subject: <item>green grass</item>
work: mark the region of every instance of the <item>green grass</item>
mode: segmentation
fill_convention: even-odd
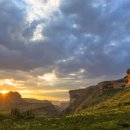
[[[50,118],[37,118],[29,120],[22,120],[24,119],[19,120],[5,119],[2,121],[0,121],[0,130],[130,130],[130,113],[118,113],[114,114],[110,113],[112,114],[100,114],[92,115],[94,114],[84,115],[86,114],[80,115],[71,115],[66,117]]]

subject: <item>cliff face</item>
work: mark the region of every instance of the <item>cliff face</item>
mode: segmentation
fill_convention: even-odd
[[[88,87],[84,89],[75,90],[71,90],[69,91],[70,97],[70,105],[67,110],[67,112],[72,113],[78,112],[96,104],[100,103],[101,101],[105,101],[107,99],[111,97],[111,95],[119,91],[124,89],[126,86],[124,79],[125,78],[113,81],[107,81],[101,82],[98,84],[97,85]]]
[[[96,95],[99,90],[96,86],[92,86],[84,89],[72,90],[69,91],[70,97],[70,103],[69,110],[70,112],[74,112],[85,100],[90,98],[92,95],[93,94],[95,93]]]

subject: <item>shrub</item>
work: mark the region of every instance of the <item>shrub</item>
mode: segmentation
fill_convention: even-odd
[[[12,109],[11,110],[11,118],[14,119],[18,119],[22,118],[22,116],[19,109],[15,108],[14,108]]]
[[[0,121],[4,120],[6,117],[5,116],[1,114],[0,117]]]
[[[30,110],[27,111],[23,113],[23,118],[26,119],[31,119],[35,117],[34,113]]]

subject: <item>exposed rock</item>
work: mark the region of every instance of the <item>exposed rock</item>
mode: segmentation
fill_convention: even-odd
[[[0,104],[3,105],[9,105],[14,104],[12,105],[19,103],[25,103],[21,96],[18,92],[10,92],[6,94],[1,94],[0,92]]]
[[[68,109],[66,110],[69,112],[74,112],[83,102],[84,101],[87,99],[88,99],[93,95],[97,96],[96,95],[98,94],[99,95],[101,94],[96,92],[100,91],[98,87],[94,86],[89,87],[84,89],[72,90],[69,91],[70,97],[70,105]]]
[[[127,71],[126,81],[129,87],[130,83],[130,67]]]
[[[108,94],[110,94],[117,91],[123,90],[126,86],[126,81],[125,83],[126,77],[123,78],[118,80],[112,81],[107,81],[101,82],[98,84],[97,85],[88,87],[84,89],[72,90],[69,91],[70,97],[70,105],[67,109],[67,113],[71,112],[71,113],[80,111],[81,110],[93,105],[101,101],[101,100],[105,100],[105,98],[102,98],[103,95],[107,93]],[[126,72],[129,73],[129,72],[130,71]]]
[[[130,74],[130,67],[127,71],[127,74]]]
[[[19,108],[20,107],[21,109],[21,106],[26,106],[27,104],[22,98],[20,94],[17,92],[10,92],[6,94],[1,94],[0,92],[0,111],[8,111],[12,109],[13,108]]]
[[[102,95],[106,90],[113,90],[111,89],[115,90],[120,89],[124,87],[125,87],[124,77],[123,79],[112,81],[108,81],[100,82],[97,86],[101,91]]]

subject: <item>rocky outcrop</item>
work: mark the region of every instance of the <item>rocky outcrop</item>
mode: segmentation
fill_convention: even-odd
[[[130,85],[130,69],[128,69],[127,72],[126,80],[129,85]]]
[[[128,80],[126,83],[126,79],[129,77],[127,76],[124,77],[124,78],[117,80],[111,81],[107,81],[101,82],[98,84],[97,85],[88,87],[84,89],[72,90],[69,91],[70,97],[70,104],[66,111],[68,112],[66,113],[70,113],[77,112],[86,108],[90,106],[92,106],[103,100],[105,100],[111,96],[108,95],[111,95],[115,93],[113,92],[117,92],[121,90],[122,90],[127,87],[128,83]],[[127,74],[130,73],[130,69],[128,69]],[[104,96],[106,93],[108,96]]]
[[[43,115],[41,116],[54,116],[58,114],[59,114],[59,112],[56,108],[50,101],[44,100],[42,101],[34,99],[23,99],[19,93],[17,92],[10,92],[6,94],[1,94],[0,92],[0,112],[7,111],[5,112],[10,112],[10,110],[16,108],[21,110],[19,111],[24,111],[22,112],[29,110],[31,110],[35,115],[39,116]]]
[[[100,90],[102,94],[106,91],[109,90],[117,90],[125,87],[125,84],[124,79],[125,78],[113,81],[107,81],[101,82],[97,85],[96,85]]]
[[[95,93],[96,95],[98,90],[99,92],[99,90],[96,86],[92,86],[84,89],[72,90],[69,91],[70,97],[70,105],[68,109],[68,112],[74,112],[83,102],[84,101],[87,99],[88,99],[92,96],[92,92],[94,94]]]
[[[17,92],[7,92],[9,93],[5,94],[0,93],[0,111],[4,111],[2,110],[7,111],[8,111],[12,109],[13,108],[18,108],[22,106],[26,106],[27,104],[22,98],[20,94]]]
[[[3,105],[4,106],[5,104],[5,106],[13,104],[12,105],[12,106],[16,104],[22,103],[26,103],[25,102],[22,98],[20,94],[17,92],[9,92],[6,94],[1,94],[0,92],[0,103],[1,107]]]

